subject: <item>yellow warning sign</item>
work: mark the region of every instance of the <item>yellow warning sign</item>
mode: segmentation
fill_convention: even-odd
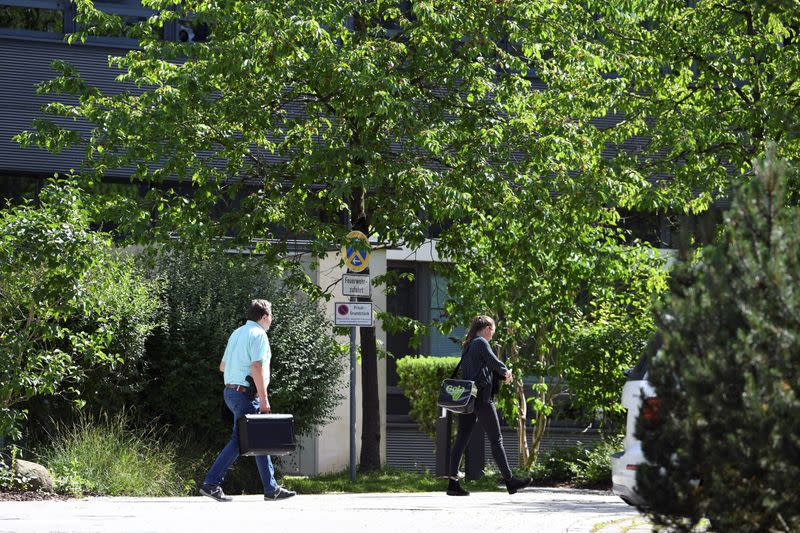
[[[342,253],[345,259],[345,263],[350,270],[354,272],[358,272],[362,271],[368,267],[370,257],[369,244],[368,238],[363,232],[354,230],[347,235],[347,243],[342,249]]]

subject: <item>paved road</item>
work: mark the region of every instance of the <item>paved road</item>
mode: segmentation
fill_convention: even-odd
[[[284,501],[266,502],[259,496],[236,496],[231,503],[219,503],[203,497],[173,498],[94,498],[68,501],[0,502],[0,532],[182,532],[265,531],[287,533],[365,533],[369,532],[392,533],[430,532],[465,533],[492,531],[538,533],[639,533],[651,531],[645,520],[635,510],[607,492],[560,489],[526,489],[513,496],[503,493],[474,493],[468,497],[448,497],[441,493],[301,495]]]

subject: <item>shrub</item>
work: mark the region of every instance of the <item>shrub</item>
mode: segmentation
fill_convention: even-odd
[[[157,287],[137,270],[130,259],[116,253],[108,235],[90,229],[91,219],[81,190],[67,183],[51,182],[42,190],[38,207],[29,202],[0,211],[0,331],[0,436],[20,437],[20,426],[27,413],[21,403],[36,396],[69,394],[75,400],[87,375],[102,367],[113,368],[141,355],[143,341],[153,326],[155,313],[158,307]]]
[[[605,437],[601,442],[589,447],[580,442],[570,448],[555,449],[542,454],[534,465],[530,474],[538,483],[547,484],[557,484],[568,483],[574,485],[586,487],[611,487],[611,456],[620,446],[621,436],[615,435]]]
[[[579,475],[576,480],[581,486],[602,487],[610,487],[612,483],[611,473],[611,456],[622,447],[622,435],[611,435],[605,437],[602,441],[593,447],[586,450],[582,457],[579,460],[581,466]]]
[[[715,245],[705,248],[698,263],[681,266],[675,273],[671,298],[660,312],[657,320],[664,342],[651,363],[649,378],[660,397],[660,424],[653,428],[641,423],[638,432],[649,464],[639,469],[636,482],[654,521],[680,531],[689,531],[705,515],[717,531],[800,531],[800,493],[795,486],[800,475],[800,217],[797,206],[786,207],[784,168],[770,157],[753,180],[739,192],[725,220],[725,230]]]
[[[49,444],[38,452],[44,465],[48,467],[54,477],[58,491],[76,494],[95,493],[106,495],[155,496],[185,495],[189,493],[194,484],[190,477],[180,471],[177,462],[176,443],[167,438],[167,427],[153,423],[138,426],[134,424],[129,413],[121,411],[113,416],[103,415],[99,417],[83,416],[73,425],[58,424]]]
[[[461,358],[458,357],[407,356],[397,360],[397,371],[399,378],[399,385],[403,390],[410,403],[410,416],[418,423],[421,430],[430,435],[435,434],[435,423],[439,410],[437,403],[441,382],[450,376]]]
[[[603,422],[613,424],[624,423],[623,409],[619,401],[619,394],[625,382],[624,370],[633,366],[638,356],[645,349],[647,337],[652,336],[653,326],[652,317],[643,318],[639,315],[631,315],[624,312],[625,306],[619,306],[615,313],[606,312],[594,322],[576,327],[562,349],[566,352],[564,357],[573,363],[564,367],[564,376],[568,385],[570,409],[579,408],[590,414],[590,419],[602,414]]]
[[[537,483],[546,484],[558,484],[570,482],[578,476],[577,454],[582,448],[576,447],[555,449],[541,454],[531,470],[531,474]]]
[[[317,303],[302,294],[297,294],[282,287],[270,268],[257,259],[212,252],[201,254],[173,250],[161,255],[157,263],[157,272],[165,279],[167,307],[164,327],[156,331],[147,344],[149,366],[147,375],[148,385],[141,400],[148,410],[173,426],[209,437],[208,446],[213,448],[229,437],[229,421],[219,415],[228,413],[222,402],[222,375],[218,369],[228,338],[232,331],[244,323],[247,306],[253,297],[266,298],[272,302],[275,319],[269,332],[272,353],[269,395],[273,411],[291,413],[295,416],[295,431],[299,434],[306,433],[330,420],[340,399],[341,378],[346,360],[331,333],[331,327]]]
[[[31,480],[15,469],[15,463],[20,457],[20,449],[15,445],[10,445],[0,455],[0,491],[26,491],[31,489],[30,482]]]

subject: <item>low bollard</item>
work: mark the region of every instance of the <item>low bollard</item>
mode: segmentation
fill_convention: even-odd
[[[484,430],[480,421],[476,421],[475,425],[466,449],[465,466],[466,479],[472,481],[483,477],[485,463]]]
[[[452,444],[450,437],[452,424],[452,418],[449,412],[444,409],[440,409],[440,415],[435,422],[435,454],[436,458],[435,471],[435,476],[447,476],[449,457],[451,452]]]

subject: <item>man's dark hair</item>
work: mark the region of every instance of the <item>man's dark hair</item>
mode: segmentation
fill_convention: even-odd
[[[251,302],[246,314],[247,319],[253,321],[259,321],[266,315],[271,314],[271,304],[269,301],[262,299],[253,299]]]

